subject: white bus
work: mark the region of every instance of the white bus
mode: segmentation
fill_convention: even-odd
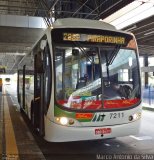
[[[114,26],[100,21],[70,18],[58,19],[51,28],[48,28],[36,44],[31,52],[32,58],[30,67],[25,64],[18,72],[18,98],[21,108],[31,121],[32,124],[44,139],[51,142],[60,142],[86,140],[103,139],[131,135],[137,134],[139,130],[142,106],[141,108],[141,88],[139,62],[137,43],[133,34],[122,31],[116,30]]]

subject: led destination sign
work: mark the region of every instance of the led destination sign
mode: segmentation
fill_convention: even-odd
[[[120,44],[125,44],[125,37],[116,36],[100,35],[87,34],[71,33],[63,33],[63,40],[66,41],[73,41],[88,42],[101,43],[105,43]]]

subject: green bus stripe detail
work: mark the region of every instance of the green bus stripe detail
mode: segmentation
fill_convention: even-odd
[[[79,122],[91,122],[91,119],[78,119]]]
[[[76,113],[72,111],[73,112],[69,111],[66,111],[62,109],[61,109],[57,106],[55,104],[54,111],[54,116],[57,117],[64,117],[73,118],[79,121],[80,122],[90,122],[94,120],[90,119],[85,119],[87,118],[83,119],[82,118],[80,119],[76,119]],[[96,114],[95,117],[92,119],[95,119],[94,122],[96,119]]]
[[[71,112],[63,110],[56,106],[55,105],[54,112],[54,116],[57,117],[65,117],[74,118],[75,120],[75,112]]]

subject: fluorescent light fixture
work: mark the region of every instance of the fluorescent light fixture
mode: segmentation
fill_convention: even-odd
[[[142,0],[142,2],[144,2],[153,3],[154,5],[154,0]]]
[[[146,35],[150,35],[154,33],[154,31],[149,32],[144,34],[146,37]]]
[[[125,27],[140,21],[149,17],[153,15],[154,15],[154,7],[151,7],[151,8],[147,10],[136,16],[135,16],[128,20],[116,26],[117,29],[121,29]]]
[[[153,15],[154,15],[154,0],[145,0],[139,1],[141,0],[136,0],[118,11],[114,13],[108,17],[102,20],[105,22],[109,23],[113,25],[118,29],[121,29],[135,23],[140,21]]]
[[[130,12],[128,12],[128,13],[124,15],[112,22],[110,23],[115,26],[116,26],[120,24],[126,22],[124,21],[128,21],[128,20],[133,18],[137,15],[138,15],[152,7],[154,6],[150,3],[144,3],[144,4],[138,7]]]
[[[17,52],[7,52],[4,54],[9,55],[21,56],[25,56],[27,54],[24,52],[19,52],[21,53]]]
[[[120,17],[127,13],[136,8],[142,4],[142,2],[135,1],[131,3],[119,10],[111,15],[104,19],[102,20],[105,22],[110,23]]]

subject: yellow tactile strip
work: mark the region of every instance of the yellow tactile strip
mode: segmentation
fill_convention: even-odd
[[[23,119],[22,115],[19,111],[19,110],[18,106],[15,106],[13,101],[12,103],[13,98],[16,102],[18,101],[14,99],[16,97],[12,98],[10,97],[14,95],[9,95],[9,91],[7,88],[7,94],[4,93],[7,103],[8,108],[10,115],[14,132],[16,143],[19,155],[14,155],[17,156],[13,158],[13,154],[12,157],[9,159],[5,159],[8,160],[18,160],[20,157],[20,160],[45,160],[45,158],[37,144],[34,138],[31,133],[31,132]]]
[[[9,110],[8,104],[6,96],[3,96],[4,104],[4,118],[5,126],[4,124],[5,130],[5,143],[6,149],[5,153],[7,158],[9,159],[9,158],[17,160],[19,160],[18,148],[17,147],[15,136],[12,123]]]

